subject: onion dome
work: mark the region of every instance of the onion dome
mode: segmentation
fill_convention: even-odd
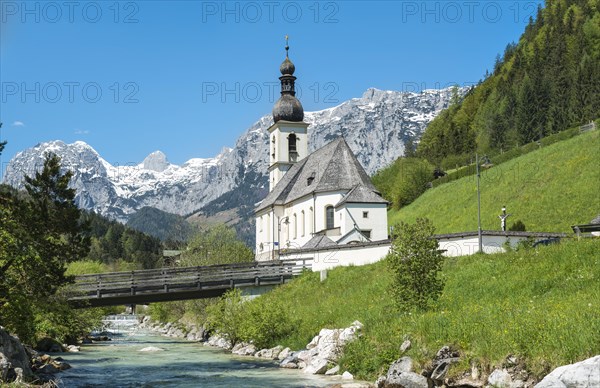
[[[285,59],[282,63],[280,67],[280,71],[282,75],[292,75],[295,71],[295,65],[290,61],[288,55],[287,57],[287,54]],[[286,51],[290,48],[286,46]]]
[[[275,123],[281,120],[297,122],[302,122],[304,118],[304,113],[302,105],[299,100],[295,97],[295,83],[296,77],[292,75],[295,71],[295,66],[290,60],[288,55],[289,47],[287,43],[287,35],[285,48],[286,52],[286,57],[280,67],[281,77],[279,77],[281,84],[281,97],[275,104],[273,110],[273,118]]]
[[[280,98],[275,104],[273,111],[273,118],[275,123],[281,120],[297,122],[302,122],[304,118],[304,113],[303,108],[299,100],[294,96],[287,94],[283,94]]]

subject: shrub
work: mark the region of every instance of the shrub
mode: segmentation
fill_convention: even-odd
[[[516,220],[508,229],[510,231],[526,231],[526,227],[524,223],[520,220]]]
[[[390,166],[380,171],[372,178],[375,185],[381,192],[383,197],[391,201],[396,209],[398,209],[409,204],[422,194],[428,187],[428,183],[433,180],[433,174],[434,168],[429,162],[424,159],[414,158],[399,158]]]
[[[443,262],[443,257],[438,249],[438,241],[432,238],[435,229],[432,223],[427,219],[418,218],[415,224],[409,224],[402,222],[394,228],[394,233],[392,247],[386,259],[393,272],[392,292],[395,297],[395,302],[401,310],[406,311],[415,307],[421,310],[425,310],[438,299],[442,292],[445,283],[439,276]]]
[[[243,314],[243,318],[242,340],[254,343],[259,348],[270,348],[277,345],[279,341],[292,333],[296,326],[295,322],[291,319],[287,308],[281,301],[267,300],[263,298],[257,298],[248,302]]]
[[[243,320],[244,311],[247,307],[247,303],[243,303],[241,292],[239,289],[233,289],[226,292],[215,304],[208,306],[206,310],[207,314],[207,323],[209,328],[217,331],[231,342],[232,346],[241,341],[243,336],[243,330],[245,323]]]

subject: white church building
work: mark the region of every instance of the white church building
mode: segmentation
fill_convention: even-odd
[[[295,96],[295,67],[288,57],[289,46],[286,45],[286,57],[280,68],[281,96],[273,108],[274,123],[269,129],[269,193],[256,208],[256,261],[276,260],[288,250],[317,250],[321,248],[329,250],[349,244],[368,244],[388,240],[387,209],[388,202],[384,200],[344,139],[340,137],[308,155],[308,124],[304,122],[304,112],[301,103]]]

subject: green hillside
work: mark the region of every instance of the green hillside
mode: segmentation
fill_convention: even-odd
[[[504,204],[512,215],[507,222],[508,227],[517,220],[521,220],[526,226],[528,231],[571,232],[570,225],[587,223],[600,213],[600,131],[593,131],[546,147],[482,171],[481,178],[481,208],[482,228],[486,230],[499,230],[500,225],[498,217]],[[477,230],[477,196],[475,176],[469,176],[428,190],[411,204],[399,210],[389,210],[388,217],[390,226],[399,221],[413,222],[417,217],[426,217],[432,220],[438,233],[444,233]]]
[[[454,375],[470,369],[470,363],[477,365],[482,373],[489,373],[493,367],[501,365],[508,355],[514,354],[526,369],[539,378],[555,367],[588,358],[600,352],[600,319],[598,312],[600,297],[600,259],[597,254],[600,247],[600,239],[564,241],[558,245],[501,254],[468,256],[447,259],[442,272],[447,284],[438,303],[431,311],[399,314],[388,291],[392,276],[385,261],[365,266],[336,268],[329,271],[326,281],[320,282],[318,273],[309,273],[249,303],[260,303],[266,311],[270,305],[285,316],[284,322],[293,322],[294,331],[275,342],[297,349],[303,348],[320,329],[347,327],[356,319],[364,323],[363,334],[359,340],[346,347],[341,367],[362,379],[374,379],[401,355],[399,348],[406,337],[412,341],[412,347],[408,353],[418,364],[416,370],[425,366],[442,346],[448,345],[460,350],[464,360],[450,373]],[[268,321],[271,326],[280,323]]]

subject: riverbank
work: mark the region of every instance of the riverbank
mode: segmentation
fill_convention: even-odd
[[[60,375],[59,386],[72,387],[106,386],[117,387],[132,387],[136,386],[155,387],[247,387],[251,388],[268,387],[282,387],[289,388],[310,387],[321,388],[336,384],[333,380],[306,374],[296,371],[279,368],[277,364],[265,359],[242,357],[196,342],[174,337],[168,337],[138,328],[130,334],[115,335],[110,342],[98,343],[81,346],[83,351],[63,356],[73,367]]]
[[[366,387],[373,387],[372,384],[362,381],[355,381],[351,373],[340,369],[338,362],[342,354],[345,345],[355,340],[362,327],[361,323],[357,321],[347,328],[339,329],[323,329],[302,350],[293,350],[279,345],[272,348],[258,349],[254,344],[241,342],[234,345],[226,338],[216,334],[209,335],[205,329],[196,325],[184,325],[180,323],[157,323],[152,321],[149,316],[141,317],[140,329],[154,332],[168,338],[175,338],[198,342],[202,342],[204,346],[222,349],[234,355],[252,359],[261,359],[272,363],[283,369],[293,370],[298,369],[305,375],[321,375],[328,376],[329,383],[337,387],[351,387],[355,388]]]

